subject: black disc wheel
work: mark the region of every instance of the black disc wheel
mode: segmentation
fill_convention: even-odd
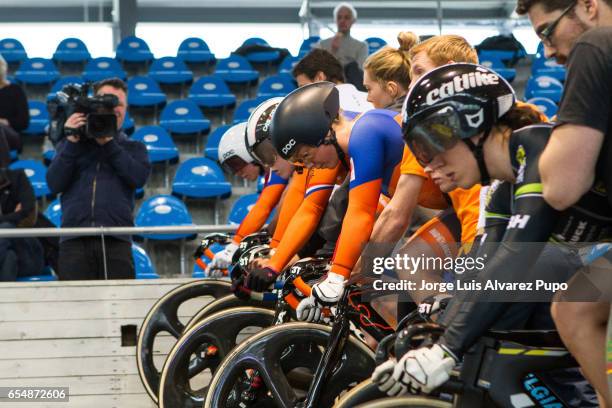
[[[160,385],[159,402],[159,408],[190,408],[201,407],[208,390],[208,383],[212,374],[224,358],[236,345],[239,341],[253,333],[253,329],[257,328],[261,329],[272,325],[274,318],[274,311],[269,309],[256,307],[237,307],[220,311],[206,318],[195,325],[180,338],[168,356],[162,372]]]
[[[178,313],[179,307],[184,303],[192,299],[200,297],[208,297],[211,301],[230,294],[230,283],[227,281],[211,279],[206,279],[187,283],[180,286],[167,293],[156,302],[147,315],[140,329],[137,345],[137,364],[139,375],[149,396],[157,403],[158,399],[160,372],[154,363],[154,344],[159,333],[168,333],[177,340],[184,331],[184,324],[179,320]]]
[[[229,353],[218,368],[210,383],[204,406],[208,408],[267,407],[294,407],[304,399],[315,371],[330,337],[331,327],[322,325],[299,322],[270,327],[242,342]],[[338,361],[326,383],[316,406],[323,408],[332,406],[337,395],[370,376],[375,367],[373,352],[359,340],[350,336]]]
[[[355,406],[353,405],[354,408],[403,408],[407,407],[414,408],[452,408],[452,403],[440,400],[433,397],[421,396],[406,396],[404,397],[388,398],[380,399]]]
[[[247,306],[260,307],[271,309],[275,308],[275,302],[265,302],[249,299],[241,299],[232,294],[230,294],[214,301],[206,305],[200,310],[189,320],[185,326],[184,332],[186,332],[203,320],[213,314],[219,311],[235,307]]]
[[[369,379],[367,379],[355,387],[354,387],[341,397],[334,406],[334,408],[353,408],[360,404],[387,397],[387,395],[379,390],[377,386]]]

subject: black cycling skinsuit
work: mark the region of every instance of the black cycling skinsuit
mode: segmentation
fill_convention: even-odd
[[[541,180],[538,171],[538,160],[551,134],[552,127],[547,125],[534,125],[515,131],[510,138],[509,150],[516,180],[514,184],[504,183],[495,191],[487,209],[487,223],[506,224],[505,231],[499,245],[482,245],[488,260],[483,270],[478,273],[478,279],[484,284],[488,279],[504,282],[534,282],[533,268],[547,241],[571,244],[581,242],[595,242],[612,239],[612,210],[607,201],[607,194],[601,182],[596,181],[593,188],[581,198],[577,204],[562,212],[556,211],[545,202],[542,196]],[[448,326],[439,342],[460,358],[467,349],[505,314],[513,303],[491,302],[479,305],[479,300],[485,299],[485,291],[458,291],[453,302],[453,307],[443,317],[441,323]],[[486,237],[486,242],[495,237]],[[485,255],[480,251],[479,256]]]

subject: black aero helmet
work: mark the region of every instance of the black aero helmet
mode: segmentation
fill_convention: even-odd
[[[462,139],[470,148],[476,157],[480,168],[482,181],[488,181],[488,175],[482,155],[482,144],[492,128],[513,106],[516,100],[514,90],[506,80],[498,74],[483,66],[465,63],[446,65],[432,70],[419,79],[411,88],[406,98],[402,111],[402,128],[404,139],[419,162],[424,165],[430,162],[434,156],[451,148]],[[484,136],[477,145],[471,142],[470,138],[484,132]]]
[[[270,129],[271,140],[279,155],[286,159],[292,156],[297,146],[301,144],[312,146],[317,146],[321,145],[331,128],[332,123],[339,115],[339,93],[332,82],[317,82],[297,89],[288,94],[278,106],[273,117]]]

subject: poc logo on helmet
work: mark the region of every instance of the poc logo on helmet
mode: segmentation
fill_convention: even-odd
[[[229,157],[234,156],[236,155],[233,149],[223,154],[222,159],[224,160],[228,158]]]
[[[296,141],[295,139],[291,139],[281,150],[283,154],[287,155],[292,148],[296,145]]]

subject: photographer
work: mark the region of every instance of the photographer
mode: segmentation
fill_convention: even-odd
[[[139,142],[128,140],[126,135],[120,130],[126,114],[127,85],[118,78],[104,80],[94,84],[94,97],[78,102],[76,112],[69,116],[64,127],[64,136],[57,145],[56,155],[49,168],[46,180],[53,193],[61,193],[62,227],[110,227],[133,226],[134,194],[136,189],[144,185],[150,173],[150,165],[145,145]],[[63,236],[60,241],[59,276],[61,280],[88,279],[123,279],[134,278],[134,268],[131,250],[131,236],[83,237]],[[91,110],[86,114],[78,110]]]

